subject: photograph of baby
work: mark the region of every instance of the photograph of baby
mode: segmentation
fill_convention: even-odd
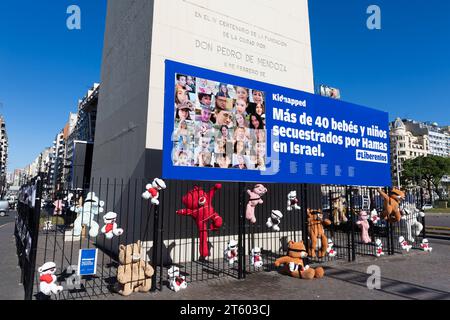
[[[175,80],[174,130],[172,136],[173,145],[172,158],[173,164],[177,166],[211,167],[244,170],[265,170],[266,156],[266,140],[264,92],[261,91],[182,74],[176,74]]]

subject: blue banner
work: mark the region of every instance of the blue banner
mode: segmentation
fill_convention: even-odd
[[[79,252],[78,271],[78,275],[82,276],[87,275],[95,275],[96,273],[97,261],[97,249],[80,249]]]
[[[388,113],[369,108],[304,92],[166,60],[164,116],[163,165],[163,178],[175,179],[262,182],[307,183],[346,185],[391,186],[389,147],[389,122]]]

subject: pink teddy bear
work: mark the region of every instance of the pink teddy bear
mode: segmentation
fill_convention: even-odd
[[[368,219],[369,219],[368,213],[366,211],[362,211],[359,213],[358,220],[356,223],[359,227],[361,229],[361,233],[362,241],[366,244],[371,242],[371,238],[370,238],[368,233],[369,227]]]
[[[267,190],[264,185],[260,184],[256,184],[253,188],[252,190],[247,190],[247,192],[250,198],[247,204],[246,211],[246,219],[250,221],[252,223],[256,223],[256,218],[254,212],[255,212],[255,208],[258,204],[262,204],[263,202],[264,201],[260,198],[267,192]]]

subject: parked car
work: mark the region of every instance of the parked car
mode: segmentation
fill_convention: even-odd
[[[0,202],[0,217],[1,217],[5,216],[7,212],[9,209],[9,204],[8,200],[4,199],[1,199]]]
[[[425,204],[424,206],[423,204],[422,210],[428,210],[433,209],[433,208],[432,204]]]

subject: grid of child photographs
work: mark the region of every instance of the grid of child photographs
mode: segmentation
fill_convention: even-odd
[[[176,73],[175,80],[174,130],[172,136],[173,146],[172,157],[173,165],[177,166],[229,168],[264,171],[266,162],[265,94],[261,91],[209,80]]]

